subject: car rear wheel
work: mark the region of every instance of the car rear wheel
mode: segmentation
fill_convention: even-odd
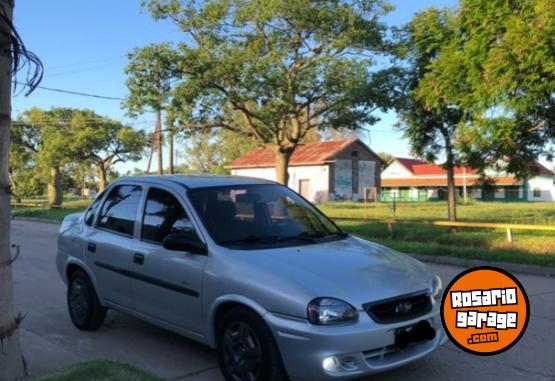
[[[67,300],[68,308],[71,319],[73,323],[78,329],[88,331],[97,330],[102,324],[106,316],[107,309],[100,305],[96,292],[92,283],[86,273],[81,270],[77,270],[72,274],[68,285]]]
[[[226,380],[231,381],[278,381],[287,380],[278,349],[272,334],[262,319],[255,313],[247,308],[237,307],[226,313],[218,326],[218,357],[221,369]]]

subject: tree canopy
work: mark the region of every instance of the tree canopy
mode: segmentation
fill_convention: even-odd
[[[36,176],[40,176],[48,185],[49,201],[50,205],[61,205],[63,198],[63,170],[71,165],[92,165],[97,168],[100,188],[105,186],[107,173],[111,166],[118,162],[139,159],[146,142],[144,132],[135,130],[116,121],[101,116],[90,110],[63,108],[54,108],[47,110],[33,108],[22,113],[12,124],[12,142],[10,171],[16,177],[23,196],[26,192],[23,187],[25,181],[30,181]],[[33,176],[27,180],[22,179],[24,169],[30,170]]]
[[[175,67],[177,60],[177,56],[170,44],[166,43],[151,44],[141,48],[137,48],[128,54],[128,64],[125,69],[127,76],[126,84],[130,92],[123,104],[132,116],[148,111],[154,112],[156,117],[152,148],[157,151],[158,174],[163,174],[163,149],[162,126],[162,114],[171,104],[172,82],[175,78]],[[150,169],[150,158],[147,173]]]
[[[415,15],[409,24],[404,28],[399,49],[406,65],[399,73],[391,72],[400,76],[401,90],[396,103],[401,117],[401,126],[415,154],[432,162],[444,157],[444,166],[447,172],[448,194],[448,217],[451,221],[456,219],[456,192],[454,174],[454,168],[458,161],[459,154],[457,142],[458,130],[464,118],[464,110],[458,105],[447,100],[438,101],[431,105],[426,102],[425,91],[433,87],[437,80],[435,70],[448,70],[450,66],[440,66],[441,52],[452,46],[457,30],[455,15],[447,9],[439,10],[431,8]],[[458,83],[461,79],[461,73],[451,72],[451,83]]]
[[[179,60],[176,68],[179,79],[173,96],[180,101],[180,126],[187,129],[204,130],[215,128],[224,128],[250,137],[262,144],[275,147],[277,178],[282,184],[287,182],[287,167],[289,158],[295,147],[313,128],[341,128],[354,129],[377,120],[371,111],[388,106],[389,98],[384,88],[383,76],[377,74],[375,68],[376,58],[390,52],[390,46],[386,40],[386,27],[379,18],[390,10],[390,6],[378,0],[323,1],[315,2],[307,0],[216,0],[204,1],[152,0],[144,3],[155,19],[170,19],[186,34],[177,49]]]
[[[442,104],[456,105],[465,110],[465,117],[460,129],[459,143],[466,160],[473,166],[483,169],[488,166],[497,165],[521,177],[526,177],[534,173],[536,169],[534,162],[542,153],[552,157],[551,146],[555,137],[555,3],[550,0],[523,0],[519,1],[485,0],[462,0],[456,14],[453,36],[449,43],[442,44],[437,53],[437,58],[429,67],[426,84],[421,87],[419,94],[427,107],[436,108]]]

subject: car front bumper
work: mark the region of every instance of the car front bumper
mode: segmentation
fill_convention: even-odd
[[[263,317],[273,332],[289,377],[294,380],[339,380],[356,378],[401,366],[427,355],[448,339],[443,330],[439,313],[439,307],[436,303],[430,312],[415,319],[389,324],[378,324],[364,311],[359,311],[358,321],[352,324],[333,326],[319,326],[311,324],[306,320],[273,313],[268,313]],[[400,330],[409,328],[423,320],[428,321],[436,332],[435,339],[411,344],[402,350],[394,346],[396,333]],[[333,356],[341,366],[335,371],[329,371],[324,368],[324,361]]]

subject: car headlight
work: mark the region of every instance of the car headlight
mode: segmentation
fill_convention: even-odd
[[[321,325],[329,325],[340,324],[356,320],[358,316],[357,310],[350,304],[341,300],[333,298],[318,298],[309,303],[307,310],[307,316],[309,321],[314,324]]]
[[[431,295],[435,301],[436,301],[440,302],[442,298],[442,293],[443,289],[442,282],[441,278],[436,274],[434,274],[433,280],[432,282]]]

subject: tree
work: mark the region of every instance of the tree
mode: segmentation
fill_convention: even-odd
[[[72,152],[83,160],[93,165],[97,169],[99,191],[102,191],[107,185],[109,172],[116,163],[139,160],[146,145],[146,137],[143,131],[136,131],[131,128],[111,119],[102,117],[93,113],[92,115],[86,110],[73,110],[72,122],[70,126],[71,143],[70,148]],[[86,117],[95,119],[95,124],[87,123]]]
[[[438,92],[438,71],[450,72],[452,84],[461,82],[461,74],[456,69],[459,64],[456,60],[440,55],[445,51],[453,51],[455,46],[456,24],[455,15],[447,9],[440,10],[432,8],[417,14],[404,29],[401,50],[401,54],[407,64],[403,73],[404,89],[399,95],[397,105],[402,121],[401,127],[411,144],[413,152],[418,156],[432,162],[437,160],[442,153],[446,159],[443,165],[447,173],[447,181],[448,219],[452,221],[456,220],[456,191],[454,173],[458,158],[457,144],[456,142],[458,129],[464,120],[464,111],[457,105],[443,100],[432,103],[428,102],[431,93]]]
[[[26,93],[30,94],[38,85],[42,77],[42,64],[36,55],[28,51],[12,24],[14,0],[1,0],[0,5],[0,44],[2,48],[0,52],[0,347],[0,380],[11,381],[19,381],[25,378],[25,368],[20,348],[18,328],[22,320],[21,315],[15,316],[13,305],[13,290],[11,266],[14,260],[11,255],[10,231],[11,221],[11,213],[10,200],[11,192],[9,172],[10,136],[12,79],[22,67],[28,69],[25,83],[28,89]]]
[[[385,152],[382,151],[377,153],[378,155],[382,160],[384,164],[384,167],[387,166],[394,157],[392,154]]]
[[[115,163],[140,159],[143,149],[146,144],[146,137],[142,131],[134,131],[131,127],[125,126],[119,122],[100,116],[90,110],[86,110],[66,108],[54,108],[47,111],[34,108],[23,112],[14,123],[14,133],[12,138],[15,146],[20,147],[33,154],[36,158],[36,165],[41,168],[46,168],[49,174],[48,189],[48,198],[50,206],[60,206],[63,201],[63,194],[62,171],[68,164],[93,165],[97,170],[100,190],[106,186],[108,173]]]
[[[457,36],[456,55],[451,58],[459,61],[459,68],[465,80],[461,85],[453,84],[447,71],[438,71],[438,85],[444,88],[442,97],[451,103],[461,104],[468,112],[464,133],[463,150],[473,165],[481,168],[502,163],[503,169],[520,177],[528,177],[537,170],[535,160],[542,154],[553,155],[552,146],[555,136],[555,4],[552,0],[493,1],[479,0],[462,0],[458,12],[459,32]],[[437,97],[429,96],[429,103],[437,102]],[[452,52],[444,51],[441,56],[447,56]]]
[[[34,108],[21,113],[14,123],[14,129],[18,131],[13,135],[13,143],[36,155],[37,159],[37,165],[47,173],[47,195],[49,205],[53,207],[62,205],[63,201],[62,167],[70,162],[75,161],[76,157],[71,147],[73,143],[69,134],[71,119],[71,109],[54,108],[48,111]]]
[[[218,154],[220,170],[221,173],[229,173],[229,170],[224,167],[232,161],[248,152],[253,150],[261,144],[251,138],[250,138],[225,129],[221,129],[216,132],[215,143],[216,149]]]
[[[184,169],[188,172],[223,174],[228,174],[229,170],[225,167],[228,163],[247,152],[257,147],[256,141],[225,129],[219,129],[202,132],[198,132],[188,135],[185,144],[185,152],[187,160],[187,165]]]
[[[388,97],[384,89],[383,77],[372,71],[375,57],[388,53],[389,47],[385,39],[386,28],[379,18],[391,8],[381,0],[327,0],[316,2],[308,0],[274,0],[261,2],[256,0],[221,0],[180,2],[173,0],[151,0],[145,4],[155,19],[171,19],[187,36],[178,47],[179,61],[176,69],[180,80],[173,95],[183,103],[179,124],[182,128],[204,131],[214,128],[224,128],[254,139],[260,144],[273,146],[276,156],[276,179],[287,185],[289,160],[295,148],[311,130],[330,128],[356,129],[365,124],[373,124],[377,119],[371,114],[374,110],[388,106]],[[239,116],[241,124],[235,122],[233,115]]]
[[[163,174],[163,149],[162,126],[162,113],[171,103],[171,81],[174,77],[174,67],[177,60],[170,44],[151,44],[143,48],[133,50],[128,56],[129,62],[124,72],[128,75],[126,83],[129,91],[129,95],[124,103],[130,114],[134,115],[148,111],[154,112],[156,117],[155,128],[153,136],[153,149],[157,151],[158,174]],[[150,170],[150,161],[146,172]],[[174,154],[172,149],[170,155]]]
[[[37,164],[37,156],[36,152],[31,151],[17,144],[11,144],[10,147],[9,177],[12,188],[12,194],[19,203],[24,198],[36,195],[41,195],[45,192],[47,183],[42,170]],[[19,141],[22,139],[17,135],[22,131],[12,123],[11,134],[11,141]]]
[[[218,155],[216,151],[216,145],[213,140],[214,138],[212,130],[207,132],[198,132],[189,136],[185,147],[185,152],[187,160],[187,171],[195,173],[221,173],[221,168]]]
[[[47,111],[34,108],[20,114],[14,124],[13,143],[29,151],[36,155],[38,165],[44,168],[48,176],[47,186],[48,202],[49,206],[60,206],[63,202],[63,192],[61,168],[70,161],[75,159],[70,149],[70,138],[66,131],[67,113],[62,109],[54,109]]]

